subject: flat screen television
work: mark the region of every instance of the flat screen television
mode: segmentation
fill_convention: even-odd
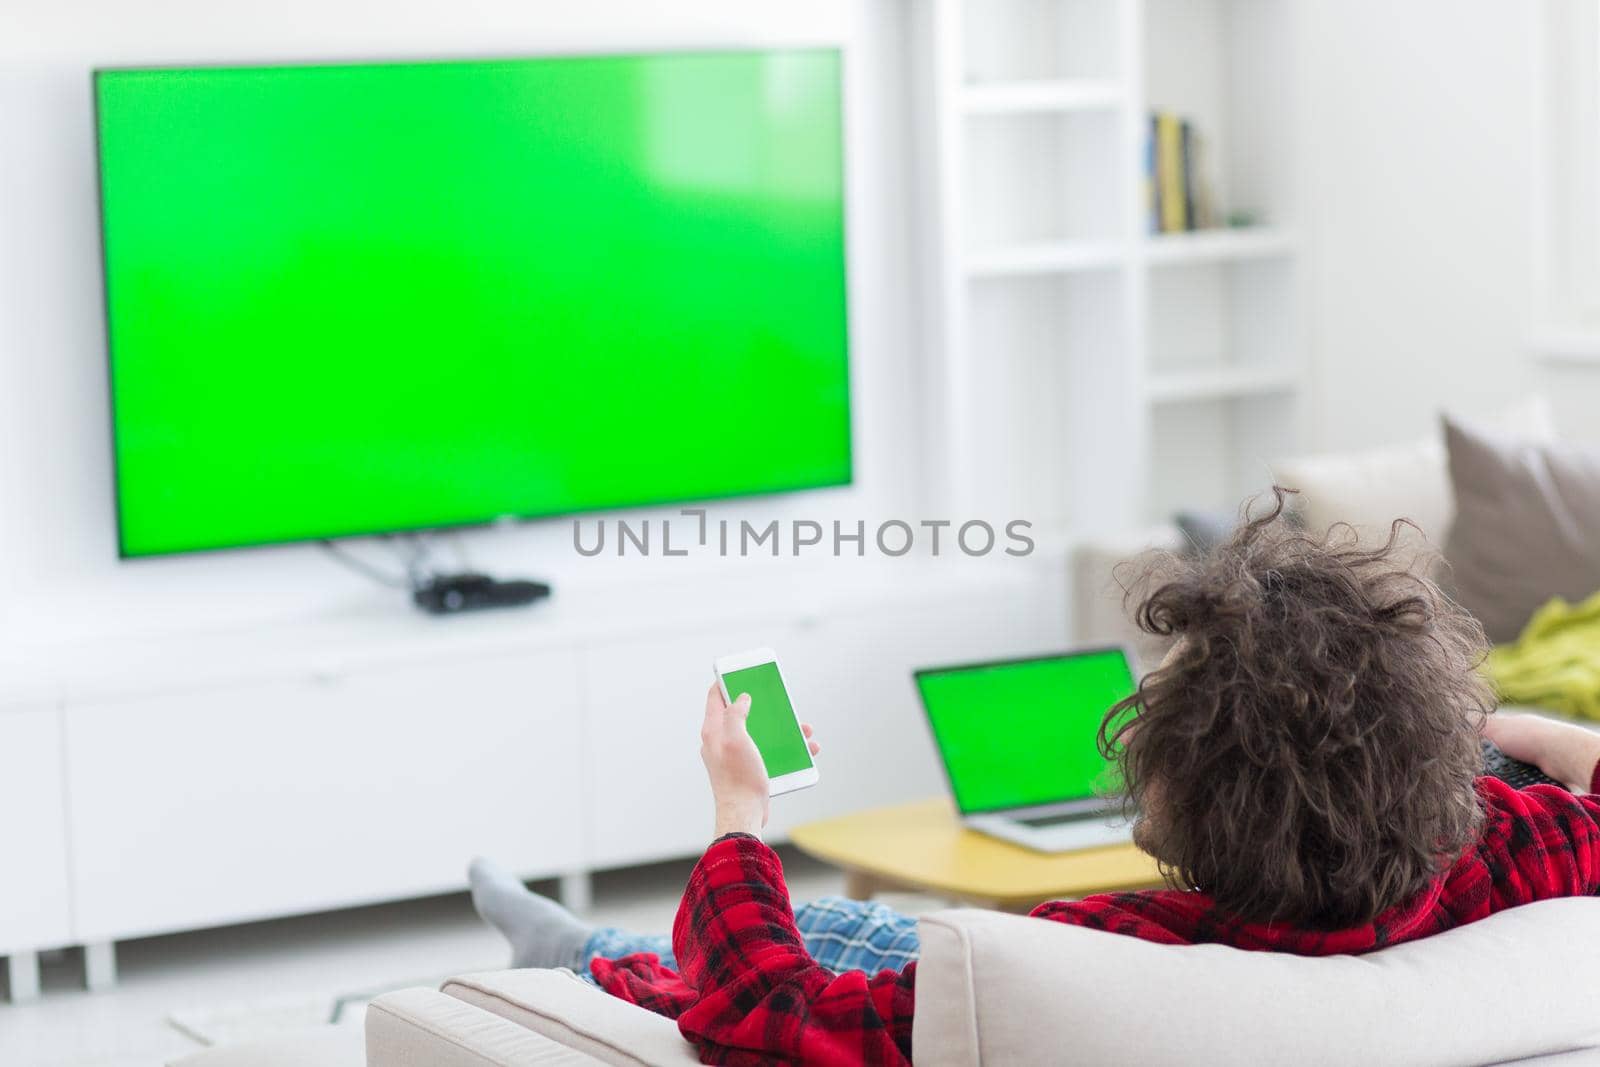
[[[851,479],[840,53],[835,48],[498,60],[96,71],[95,77],[117,516],[121,555],[131,557],[452,526],[842,485]]]

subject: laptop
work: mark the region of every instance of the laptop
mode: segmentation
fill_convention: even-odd
[[[1106,710],[1136,689],[1126,652],[1119,648],[1093,648],[1040,657],[918,670],[913,676],[964,825],[975,830],[1041,852],[1060,852],[1129,841],[1132,828],[1117,809],[1115,770],[1099,753],[1096,734]]]

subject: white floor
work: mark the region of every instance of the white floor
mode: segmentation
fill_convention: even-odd
[[[465,893],[444,897],[123,943],[118,946],[119,986],[93,995],[81,990],[81,961],[73,955],[44,962],[45,996],[31,1005],[0,1004],[0,1065],[34,1067],[153,1067],[203,1047],[166,1021],[172,1011],[319,993],[336,996],[437,981],[446,975],[504,966],[505,944],[475,917]],[[690,863],[674,863],[605,874],[596,879],[593,922],[653,932],[668,931]],[[784,849],[790,888],[798,900],[842,892],[842,878],[835,872]],[[553,893],[553,885],[534,886]]]

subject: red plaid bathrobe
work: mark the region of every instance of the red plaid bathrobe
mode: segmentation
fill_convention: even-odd
[[[708,1063],[902,1064],[910,1062],[916,964],[900,972],[830,974],[810,959],[796,929],[778,855],[754,838],[736,834],[713,843],[692,873],[674,925],[673,944],[682,974],[663,968],[653,953],[592,962],[592,972],[611,994],[677,1020],[681,1031]],[[1600,795],[1572,795],[1551,785],[1515,790],[1494,778],[1481,778],[1477,784],[1487,809],[1480,840],[1423,893],[1360,927],[1329,932],[1239,921],[1219,911],[1204,892],[1160,890],[1103,894],[1076,901],[1043,903],[1032,916],[1173,945],[1208,943],[1310,956],[1357,954],[1425,937],[1535,900],[1600,892]],[[1600,794],[1599,766],[1591,789]]]

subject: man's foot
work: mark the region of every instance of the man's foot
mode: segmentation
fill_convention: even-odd
[[[515,968],[544,968],[565,967],[576,969],[581,965],[580,955],[593,929],[554,900],[528,890],[513,874],[480,857],[472,861],[469,870],[472,902],[479,915],[507,938],[512,948],[511,966]]]

